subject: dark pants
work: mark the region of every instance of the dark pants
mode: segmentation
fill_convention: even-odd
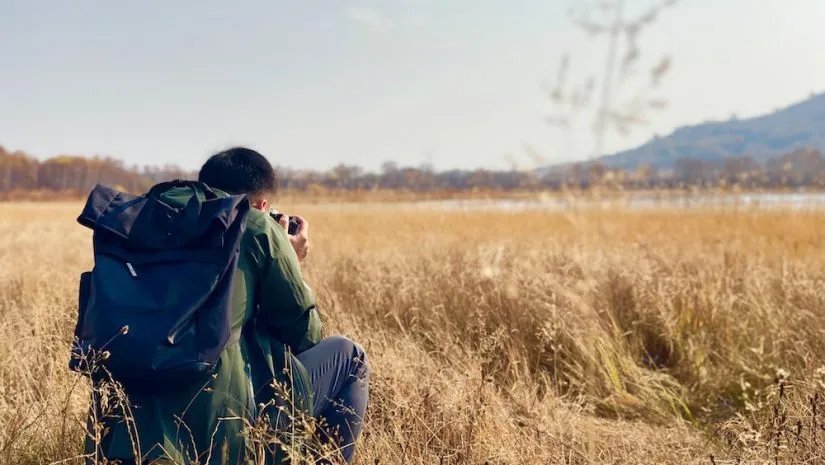
[[[333,336],[324,339],[312,348],[296,355],[309,373],[315,395],[314,416],[324,421],[326,432],[340,449],[343,457],[348,464],[352,463],[356,442],[362,429],[369,396],[369,370],[366,353],[358,344],[343,336]]]

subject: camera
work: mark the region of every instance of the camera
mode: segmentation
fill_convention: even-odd
[[[288,218],[288,229],[287,231],[289,235],[293,235],[297,234],[298,230],[299,230],[300,224],[297,218],[298,217],[290,216]],[[277,222],[280,223],[280,219],[284,215],[281,213],[270,212],[270,216]]]

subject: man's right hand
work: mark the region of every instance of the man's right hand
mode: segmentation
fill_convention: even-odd
[[[289,224],[289,215],[282,215],[278,221],[287,233],[291,244],[296,253],[299,261],[303,261],[308,254],[310,245],[308,234],[309,224],[303,217],[297,216],[293,216],[298,221],[298,229],[294,235],[290,235],[288,232]]]

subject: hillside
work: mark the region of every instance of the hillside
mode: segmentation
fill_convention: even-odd
[[[633,168],[647,163],[657,168],[672,168],[676,159],[689,158],[705,161],[717,161],[727,158],[747,155],[760,162],[803,148],[813,148],[825,153],[825,92],[769,114],[747,119],[709,122],[678,128],[669,136],[655,138],[636,148],[605,156],[598,159],[605,165],[616,168]]]

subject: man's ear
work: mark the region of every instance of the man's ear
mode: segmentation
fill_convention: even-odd
[[[267,211],[269,204],[268,200],[263,198],[251,198],[250,201],[251,201],[251,205],[252,207],[262,211]]]

